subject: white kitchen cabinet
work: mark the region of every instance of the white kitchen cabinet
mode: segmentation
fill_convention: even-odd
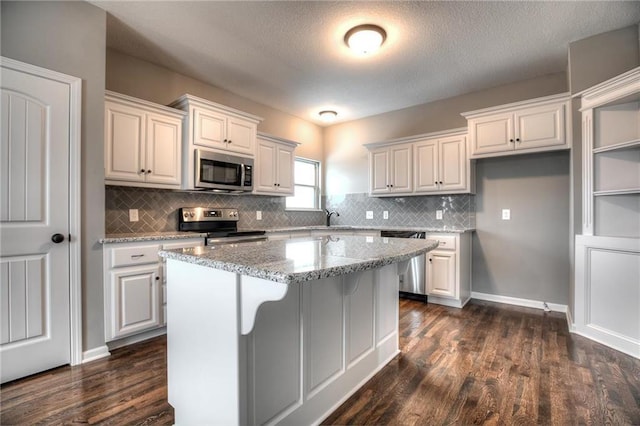
[[[432,303],[461,308],[467,303],[471,295],[471,234],[467,233],[443,234],[427,234],[425,238],[439,240],[439,247],[426,254],[426,273],[428,302]]]
[[[285,196],[294,194],[294,170],[295,156],[294,152],[299,143],[283,139],[260,133],[257,140],[256,163],[254,191],[255,194],[269,195],[280,195]]]
[[[528,153],[571,148],[570,96],[566,94],[560,94],[465,113],[461,114],[468,120],[471,158],[479,158]]]
[[[475,193],[475,179],[474,162],[469,161],[467,155],[467,148],[466,131],[443,133],[440,137],[428,138],[414,143],[414,192],[422,194],[439,193]]]
[[[106,92],[105,99],[105,178],[107,184],[132,186],[180,189],[181,181],[182,120],[184,115],[181,111],[112,92]]]
[[[186,112],[187,116],[184,128],[184,141],[182,150],[183,162],[182,189],[194,189],[195,164],[194,157],[196,148],[220,153],[244,156],[254,158],[256,153],[257,126],[262,118],[204,99],[187,94],[186,93],[169,105]]]
[[[103,250],[104,264],[105,341],[109,342],[161,328],[166,322],[166,281],[163,261],[156,255],[160,249],[172,249],[204,245],[204,238],[190,238],[192,239],[118,243],[106,243]]]
[[[411,193],[413,188],[413,146],[410,144],[402,144],[382,147],[371,150],[369,155],[370,163],[370,195],[396,195],[402,193]]]

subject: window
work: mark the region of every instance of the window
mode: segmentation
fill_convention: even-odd
[[[320,164],[318,161],[300,158],[296,158],[294,169],[294,196],[286,197],[286,208],[289,210],[320,210]]]

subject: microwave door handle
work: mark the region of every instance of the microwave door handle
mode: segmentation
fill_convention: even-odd
[[[240,184],[241,188],[244,188],[245,180],[245,170],[246,166],[243,164],[241,164],[241,180]]]

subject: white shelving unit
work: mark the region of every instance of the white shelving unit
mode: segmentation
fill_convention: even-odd
[[[582,235],[576,235],[575,254],[575,292],[572,331],[632,355],[640,359],[640,67],[586,90],[582,95],[583,171],[583,214]]]

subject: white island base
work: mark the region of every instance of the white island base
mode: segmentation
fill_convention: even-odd
[[[397,264],[313,281],[285,284],[246,276],[168,258],[167,262],[168,278],[168,400],[175,410],[175,424],[180,425],[242,425],[283,424],[296,426],[318,424],[395,356],[398,352],[398,287]]]

